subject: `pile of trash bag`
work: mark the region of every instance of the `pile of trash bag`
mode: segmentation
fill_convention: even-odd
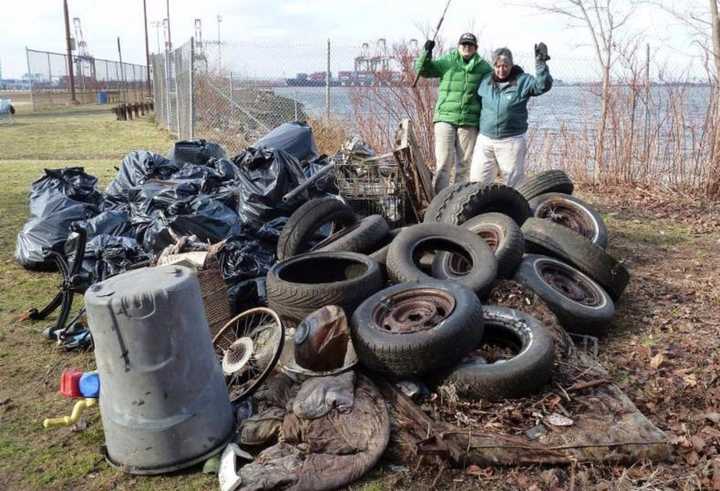
[[[232,301],[264,296],[261,285],[268,270],[276,261],[275,252],[279,235],[289,216],[307,200],[327,193],[311,186],[286,201],[281,199],[329,162],[319,154],[310,127],[302,123],[288,123],[276,128],[256,145],[229,159],[222,146],[204,140],[178,141],[166,156],[143,150],[131,151],[121,162],[117,173],[102,194],[97,188],[97,179],[78,167],[44,171],[45,175],[32,185],[30,200],[30,218],[17,237],[16,260],[27,269],[50,269],[54,266],[48,259],[49,250],[61,253],[70,261],[75,260],[76,239],[69,226],[77,221],[87,232],[87,242],[81,268],[94,282],[124,271],[129,267],[153,257],[183,236],[193,236],[202,242],[215,243],[226,240],[226,249],[222,255],[222,273],[229,286],[241,285],[229,294]]]

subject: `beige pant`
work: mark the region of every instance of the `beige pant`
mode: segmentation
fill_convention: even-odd
[[[453,183],[467,182],[469,176],[469,172],[478,131],[476,127],[464,126],[456,126],[452,124],[443,122],[435,122],[434,127],[434,139],[435,145],[436,167],[433,185],[436,193]]]
[[[480,182],[488,186],[495,181],[499,171],[502,182],[509,186],[514,187],[525,177],[525,162],[527,151],[527,145],[526,134],[500,139],[492,139],[480,134],[477,139],[472,161],[470,175],[470,180],[474,182]]]

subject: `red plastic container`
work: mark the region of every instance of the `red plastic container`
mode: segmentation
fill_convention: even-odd
[[[64,396],[70,398],[77,398],[82,397],[79,387],[79,381],[83,373],[80,369],[73,368],[63,370],[61,377],[59,392]]]

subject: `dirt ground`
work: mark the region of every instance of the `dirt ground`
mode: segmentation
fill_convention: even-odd
[[[429,461],[418,467],[383,464],[350,489],[360,490],[409,489],[720,489],[720,349],[720,288],[719,284],[720,206],[687,197],[639,189],[579,189],[578,195],[597,205],[610,227],[610,253],[623,260],[633,275],[608,336],[600,341],[600,360],[616,382],[649,419],[666,433],[673,447],[671,462],[638,464],[630,467],[583,464],[555,467],[443,469]],[[109,467],[98,454],[103,437],[97,410],[89,412],[84,430],[42,430],[42,418],[70,413],[71,403],[56,393],[60,373],[64,367],[94,368],[93,353],[64,353],[39,336],[46,323],[18,322],[19,315],[29,306],[41,304],[54,291],[58,278],[52,274],[26,272],[13,262],[15,236],[27,216],[27,191],[31,182],[41,176],[42,169],[80,163],[100,178],[103,189],[123,154],[138,147],[165,152],[171,141],[149,121],[115,122],[110,115],[100,112],[64,117],[57,115],[19,117],[20,126],[0,129],[0,139],[12,152],[0,160],[2,179],[0,198],[0,467],[0,489],[207,489],[217,487],[216,477],[201,474],[198,468],[174,475],[150,478],[128,476]],[[83,133],[83,139],[71,143],[65,140],[63,128]]]

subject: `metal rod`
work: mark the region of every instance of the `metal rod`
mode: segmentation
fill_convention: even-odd
[[[151,94],[150,63],[149,45],[148,34],[148,24],[147,17],[146,0],[143,0],[144,29],[145,37],[146,64],[146,77],[147,95],[150,96]]]
[[[448,0],[442,15],[438,23],[434,33],[432,41],[435,42],[436,38],[444,20],[446,14],[450,4],[452,0]],[[415,77],[412,87],[415,88],[417,84],[420,77],[420,73],[419,70]]]
[[[69,18],[69,13],[67,0],[63,0],[65,27],[66,39],[68,72],[70,84],[71,96],[71,103],[77,103],[75,88],[72,54],[72,39],[70,35]]]
[[[27,45],[25,48],[28,73],[30,82],[30,87],[31,103],[33,107],[34,112],[36,110],[35,105],[35,99],[33,93],[33,85],[34,77],[32,73],[30,61],[30,57],[28,47],[27,49]]]
[[[119,59],[120,72],[120,76],[123,89],[123,100],[126,105],[127,103],[127,84],[125,80],[125,76],[123,64],[122,59],[121,46],[120,39],[121,38],[117,37],[117,43]]]
[[[194,76],[195,41],[193,37],[191,37],[190,42],[190,58],[189,81],[189,139],[194,139],[194,113],[195,109],[194,104]]]
[[[329,122],[330,118],[330,94],[331,74],[330,70],[331,64],[331,42],[328,37],[327,44],[327,56],[326,79],[326,89],[325,93],[326,105],[326,122]]]

